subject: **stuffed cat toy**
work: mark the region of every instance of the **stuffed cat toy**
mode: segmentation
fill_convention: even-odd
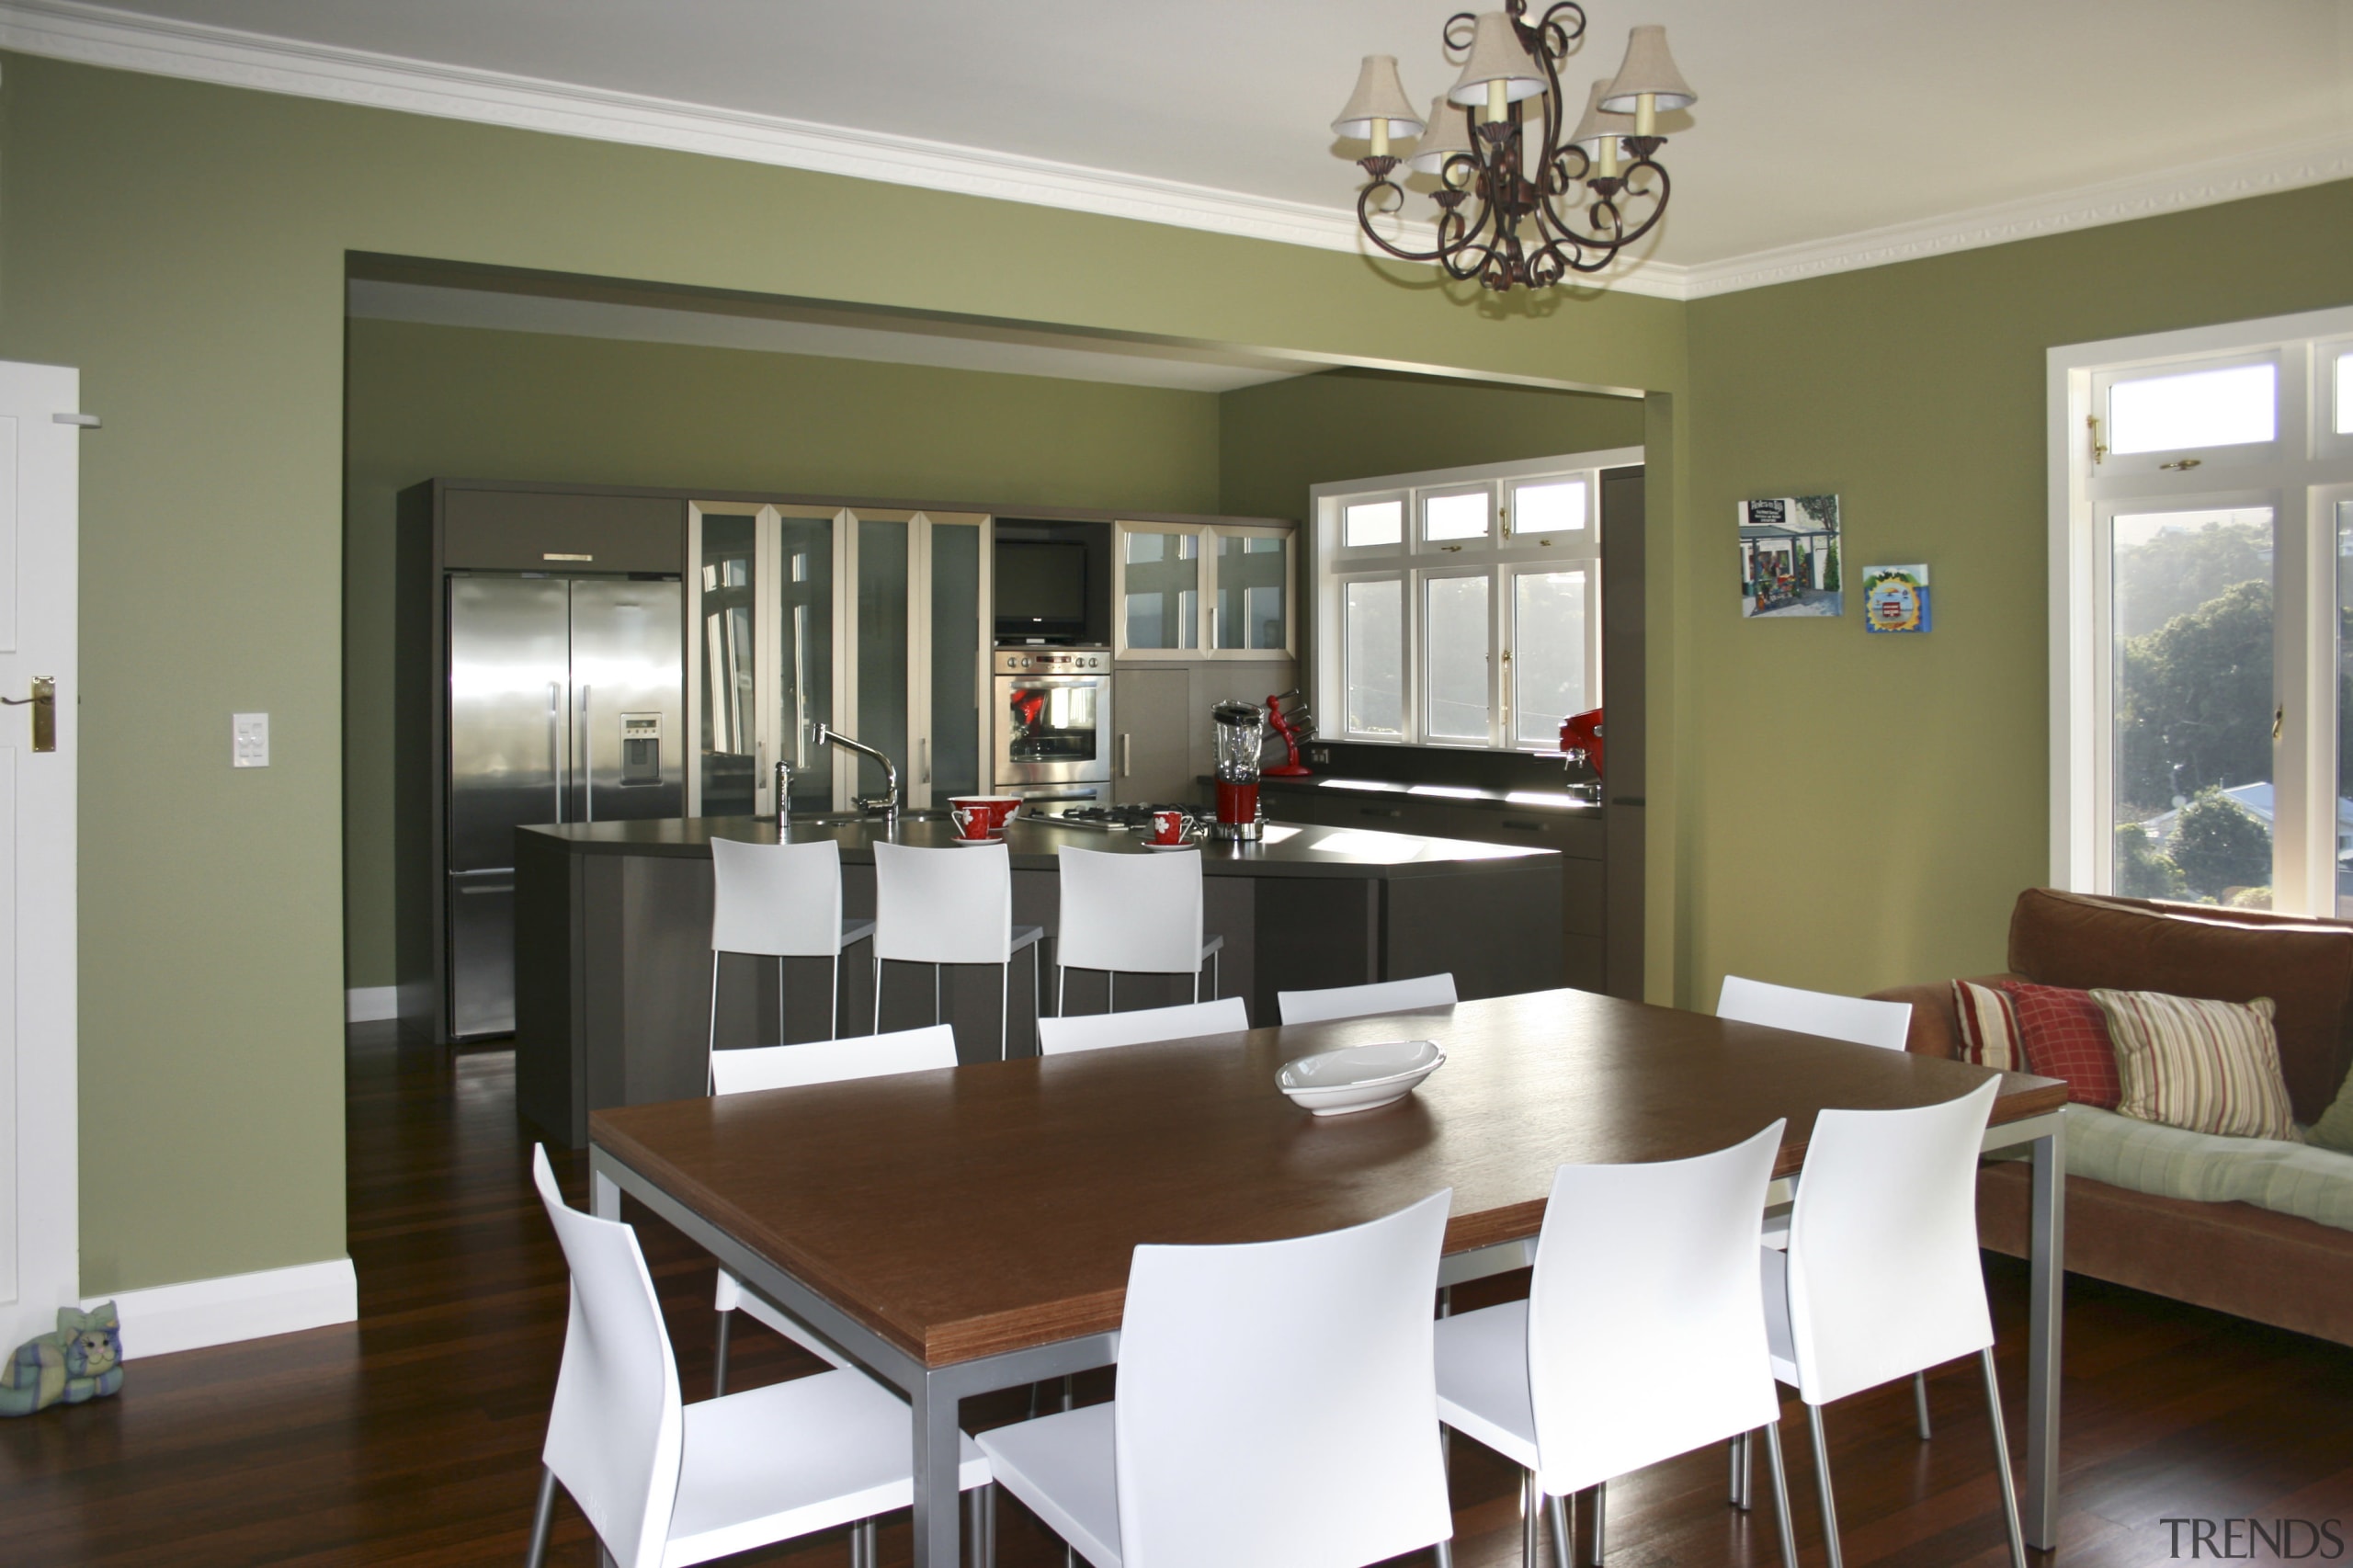
[[[0,1416],[24,1416],[56,1403],[78,1403],[117,1393],[122,1383],[120,1335],[116,1307],[110,1301],[85,1313],[71,1307],[59,1309],[57,1332],[39,1336],[22,1346],[0,1368]]]

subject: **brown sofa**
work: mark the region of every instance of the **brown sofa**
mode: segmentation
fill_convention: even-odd
[[[2018,979],[2067,987],[2147,990],[2230,1001],[2274,998],[2282,1065],[2298,1120],[2309,1125],[2330,1106],[2353,1061],[2353,923],[2032,889],[2019,895],[2007,939],[2009,973],[1978,980]],[[2200,1203],[2127,1190],[2087,1179],[2068,1181],[2064,1260],[2069,1270],[2353,1346],[2353,1233],[2241,1202]],[[1990,1164],[1981,1172],[1979,1207],[1982,1242],[1994,1250],[2023,1257],[2028,1250],[2029,1180],[2024,1163]],[[1878,997],[1914,1004],[1908,1049],[1947,1057],[1958,1055],[1958,1023],[1949,982],[1879,992]]]

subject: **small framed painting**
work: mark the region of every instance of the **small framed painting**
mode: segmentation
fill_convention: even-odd
[[[1742,611],[1744,618],[1836,618],[1843,614],[1839,499],[1836,494],[1755,499],[1739,503]]]
[[[1866,566],[1862,575],[1865,629],[1871,633],[1927,632],[1931,630],[1931,608],[1928,568],[1925,563]]]

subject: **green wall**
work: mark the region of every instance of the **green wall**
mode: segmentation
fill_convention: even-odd
[[[1681,991],[1685,1000],[1711,1006],[1723,971],[1846,993],[2003,968],[2007,914],[2018,890],[2048,881],[2046,349],[2052,347],[2353,303],[2353,183],[2343,182],[2258,199],[1697,301],[1690,306],[1691,503],[1680,515],[1688,557],[1679,619],[1688,633]],[[1741,620],[1735,575],[1734,505],[1746,495],[1840,494],[1848,581],[1867,563],[1928,562],[1936,628],[1925,636],[1869,637],[1852,594],[1844,620]]]
[[[1308,487],[1336,481],[1642,445],[1644,410],[1637,399],[1345,369],[1231,392],[1220,397],[1222,511],[1304,519]]]
[[[343,1255],[341,617],[346,265],[356,252],[945,312],[1613,388],[1682,389],[1684,306],[1620,295],[1482,311],[1428,285],[1427,269],[1134,222],[8,55],[0,58],[0,356],[74,365],[106,429],[82,443],[81,1100],[83,1287],[87,1294],[331,1258]],[[231,772],[227,715],[249,709],[273,714],[273,767]]]
[[[394,984],[392,843],[374,825],[391,820],[393,506],[398,489],[435,475],[1209,513],[1218,509],[1219,399],[1202,392],[726,349],[354,319],[347,336],[344,626],[345,977],[353,988]]]

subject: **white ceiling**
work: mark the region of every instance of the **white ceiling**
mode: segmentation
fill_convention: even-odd
[[[369,319],[888,362],[1219,393],[1325,369],[1233,351],[1193,350],[960,323],[926,322],[733,301],[692,306],[573,297],[564,293],[354,278],[347,286],[348,314]]]
[[[1961,244],[2353,174],[2353,0],[1982,0],[1972,6],[1883,0],[1590,0],[1590,38],[1567,74],[1578,85],[1613,72],[1630,24],[1662,21],[1700,99],[1665,153],[1677,195],[1654,256],[1668,274],[1912,226],[2021,210],[2062,215]],[[1327,131],[1365,52],[1397,53],[1408,89],[1425,100],[1452,80],[1437,42],[1459,0],[133,0],[106,10],[51,0],[0,0],[0,43],[73,55],[61,27],[126,13],[691,106],[978,149],[1275,204],[1295,221],[1343,212],[1360,178]],[[133,49],[79,55],[135,63]]]

